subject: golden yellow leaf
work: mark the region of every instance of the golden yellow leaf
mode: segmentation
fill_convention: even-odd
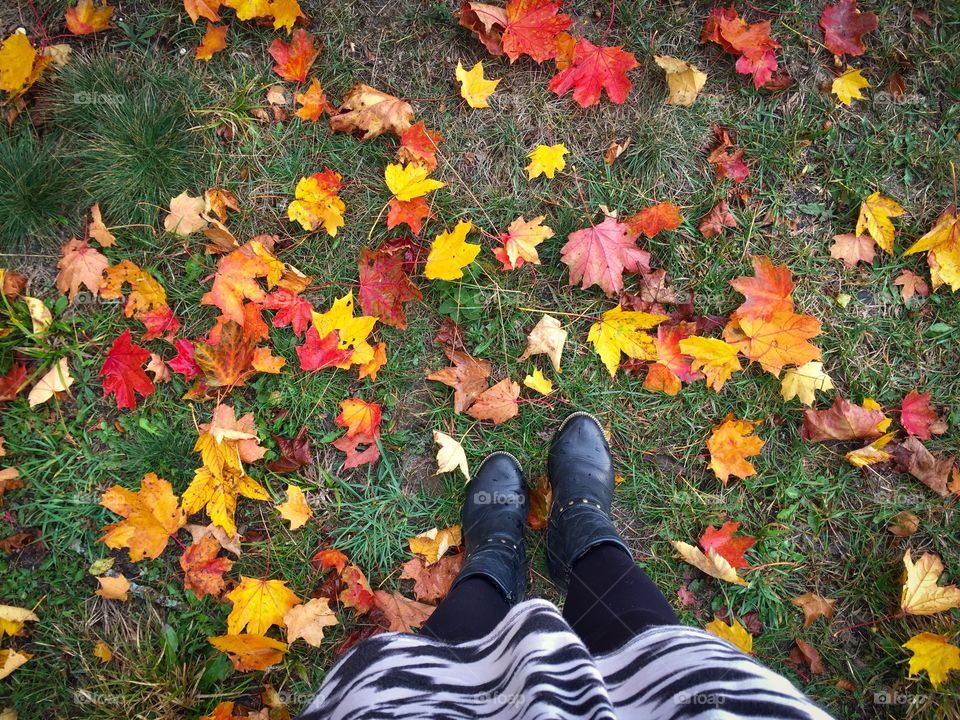
[[[655,54],[654,59],[657,65],[665,71],[669,92],[667,104],[688,107],[694,104],[707,79],[707,75],[691,64],[674,57]]]
[[[346,209],[345,204],[339,196],[341,181],[341,175],[329,169],[306,177],[301,177],[295,189],[295,198],[288,207],[287,212],[289,220],[298,222],[306,231],[311,232],[322,226],[330,237],[336,236],[338,228],[343,227],[345,223],[343,216]]]
[[[213,467],[204,466],[196,470],[193,481],[183,494],[183,506],[186,512],[191,515],[204,507],[212,523],[217,525],[230,535],[236,534],[237,528],[234,519],[238,495],[257,500],[266,500],[270,497],[263,487],[244,472],[238,461],[229,461]]]
[[[453,280],[463,277],[463,268],[472,263],[480,251],[481,246],[472,244],[466,242],[466,237],[473,227],[472,222],[460,220],[452,231],[446,231],[437,236],[431,245],[424,271],[426,277],[431,280]]]
[[[738,620],[734,619],[732,624],[728,624],[719,618],[716,618],[704,626],[705,630],[718,637],[727,641],[747,654],[752,654],[752,645],[753,637],[747,630]]]
[[[18,634],[23,627],[24,623],[28,621],[37,621],[40,619],[30,610],[8,605],[0,605],[0,639],[5,634],[12,636]]]
[[[127,547],[131,562],[137,562],[145,558],[155,559],[160,556],[166,547],[170,537],[186,524],[186,516],[169,482],[149,471],[143,477],[139,492],[134,492],[116,484],[103,493],[100,504],[125,519],[105,526],[101,541],[112,549]]]
[[[0,44],[0,90],[6,91],[9,97],[13,97],[25,91],[35,82],[46,63],[42,58],[37,63],[38,55],[25,34],[21,32],[14,32]]]
[[[339,367],[345,368],[355,364],[364,364],[374,359],[374,349],[367,340],[377,321],[375,316],[354,316],[354,301],[351,291],[335,301],[329,310],[324,313],[313,313],[312,320],[320,338],[325,338],[331,331],[336,331],[339,337],[338,350],[354,349],[350,361]]]
[[[914,243],[903,255],[907,255],[927,251],[932,283],[935,288],[946,282],[954,292],[960,289],[960,217],[956,213],[944,212],[932,229]]]
[[[906,211],[895,201],[889,198],[881,196],[879,192],[874,192],[862,202],[855,231],[858,236],[866,230],[878,245],[888,253],[893,253],[894,245],[895,230],[890,218],[903,215]]]
[[[97,577],[100,586],[96,593],[96,595],[108,600],[128,601],[129,597],[130,582],[121,574],[110,576],[101,576]]]
[[[847,71],[835,78],[831,86],[831,92],[837,96],[841,103],[851,107],[853,99],[864,99],[859,90],[871,87],[870,83],[863,77],[859,69],[852,69]]]
[[[539,145],[526,156],[532,161],[526,167],[529,181],[544,174],[549,180],[553,178],[556,172],[565,169],[565,161],[564,156],[569,152],[562,142],[553,146]]]
[[[482,61],[476,63],[472,69],[468,71],[463,68],[459,60],[455,72],[457,80],[461,83],[460,93],[470,107],[477,109],[490,107],[487,100],[500,82],[500,79],[490,80],[484,78]]]
[[[617,306],[602,315],[600,320],[589,327],[588,341],[592,343],[611,377],[615,376],[620,363],[621,353],[632,359],[641,360],[651,360],[657,358],[653,338],[645,330],[653,327],[667,319],[667,316],[634,311],[624,311],[621,306]]]
[[[56,393],[65,391],[74,383],[74,379],[70,374],[67,357],[62,357],[51,368],[36,384],[31,390],[28,396],[29,407],[33,408],[47,401]]]
[[[31,654],[11,649],[0,650],[0,680],[7,677],[31,658]]]
[[[940,587],[937,583],[944,568],[939,556],[925,552],[917,562],[913,563],[909,548],[903,558],[906,574],[901,597],[901,608],[905,613],[919,615],[929,615],[960,607],[960,590],[954,585]]]
[[[88,234],[94,239],[103,247],[112,247],[116,242],[116,238],[109,230],[103,221],[100,209],[98,203],[94,203],[91,208],[91,215],[92,219],[88,229]]]
[[[684,560],[712,577],[732,583],[742,585],[748,584],[738,576],[735,568],[724,558],[717,553],[712,547],[706,555],[698,548],[682,541],[670,541]]]
[[[113,655],[112,649],[110,648],[108,644],[101,639],[98,639],[92,652],[94,656],[101,660],[102,663],[107,663],[112,659]]]
[[[264,670],[279,662],[288,649],[288,645],[275,639],[259,635],[243,634],[229,634],[227,635],[207,638],[210,643],[219,650],[228,654],[229,658],[235,669],[239,671]]]
[[[287,491],[287,502],[275,506],[282,517],[290,522],[290,529],[294,530],[299,528],[306,524],[309,519],[313,516],[313,511],[307,503],[305,496],[300,488],[292,484],[288,484]]]
[[[255,635],[263,635],[274,625],[285,627],[283,618],[289,609],[302,602],[288,587],[284,580],[266,580],[241,576],[241,582],[229,593],[224,596],[234,605],[227,619],[228,634],[233,635],[240,634],[246,629],[248,633]]]
[[[391,193],[400,201],[406,202],[424,196],[428,193],[445,186],[446,183],[428,177],[430,170],[424,165],[417,163],[410,163],[406,165],[395,163],[386,165],[384,176],[386,184]]]
[[[41,299],[25,295],[21,297],[27,305],[32,323],[33,333],[39,334],[45,331],[52,323],[52,314],[45,304]]]
[[[865,397],[861,406],[869,410],[875,410],[882,411],[882,407],[873,398]],[[876,426],[876,433],[884,433],[892,423],[892,418],[884,417]]]
[[[436,454],[437,466],[437,474],[448,473],[458,468],[469,482],[470,476],[466,455],[461,443],[445,433],[434,430],[433,439],[440,447]]]
[[[408,543],[411,553],[422,556],[428,566],[436,562],[451,548],[461,544],[461,525],[455,525],[448,528],[442,529],[434,528],[417,536],[408,539]]]
[[[526,375],[523,381],[525,386],[534,390],[544,396],[549,395],[553,390],[553,385],[552,381],[545,377],[540,369],[536,368],[531,375]]]
[[[825,391],[833,389],[832,380],[828,374],[824,372],[822,362],[816,361],[810,361],[800,366],[786,370],[781,380],[781,394],[785,402],[797,397],[803,405],[812,406],[815,401],[815,390]]]
[[[732,373],[740,370],[741,366],[737,348],[722,340],[718,339],[693,336],[679,341],[679,348],[682,353],[692,358],[691,372],[702,371],[706,377],[706,384],[717,392],[721,390],[725,382],[731,377]]]
[[[892,455],[882,449],[886,445],[895,437],[896,433],[888,433],[875,440],[865,447],[850,451],[844,456],[850,463],[856,467],[862,467],[881,462],[885,462],[891,459]]]
[[[556,372],[561,373],[561,362],[562,354],[568,333],[562,327],[560,321],[553,317],[545,314],[527,337],[527,346],[524,352],[518,359],[522,361],[536,354],[546,354],[550,359]]]
[[[324,636],[324,628],[337,625],[338,621],[334,612],[329,606],[329,600],[325,598],[313,598],[306,603],[293,607],[286,612],[283,619],[287,631],[286,635],[288,644],[292,644],[298,639],[302,639],[308,644],[314,647],[320,647]]]
[[[946,681],[948,674],[953,670],[960,670],[960,648],[950,643],[946,636],[926,632],[922,632],[913,636],[902,646],[913,653],[909,663],[909,677],[915,677],[921,670],[926,670],[932,686],[936,689],[942,682]]]
[[[269,8],[269,12],[274,18],[273,26],[275,30],[285,28],[288,33],[292,32],[294,26],[298,18],[305,17],[302,12],[298,0],[271,0]]]
[[[745,458],[759,454],[764,444],[762,439],[749,435],[759,423],[758,421],[738,420],[730,412],[723,422],[714,428],[707,445],[711,457],[710,468],[725,487],[731,474],[743,479],[755,474],[755,468]]]

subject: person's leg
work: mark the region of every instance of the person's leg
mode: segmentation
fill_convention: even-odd
[[[458,585],[444,598],[421,628],[420,634],[450,643],[459,643],[477,639],[489,633],[503,618],[509,610],[510,606],[499,589],[483,576],[473,576]]]
[[[641,632],[653,626],[675,624],[679,621],[668,601],[653,582],[620,547],[610,544],[601,544],[591,548],[573,564],[567,597],[563,609],[564,617],[592,653],[598,655],[613,651]]]
[[[510,453],[496,452],[485,458],[467,487],[461,519],[466,560],[450,591],[422,628],[422,634],[453,643],[481,638],[503,619],[510,607],[523,599],[526,580],[526,559],[523,541],[523,531],[527,508],[527,491],[518,461]]]

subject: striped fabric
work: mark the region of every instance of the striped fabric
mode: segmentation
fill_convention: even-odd
[[[752,660],[728,643],[702,630],[681,626],[665,626],[648,629],[611,654],[594,658],[553,605],[539,599],[517,604],[490,634],[474,642],[451,645],[414,635],[393,633],[376,636],[356,646],[335,665],[300,720],[471,718],[495,720],[545,718],[636,718],[647,720],[678,718],[760,718],[829,720],[830,716],[810,701],[785,678]]]

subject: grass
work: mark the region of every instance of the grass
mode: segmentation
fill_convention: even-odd
[[[228,395],[238,414],[253,412],[265,447],[308,425],[317,460],[294,477],[251,468],[274,499],[283,499],[288,481],[301,485],[317,509],[317,522],[292,533],[268,504],[241,500],[237,518],[246,540],[232,575],[283,577],[302,598],[310,596],[319,580],[308,562],[317,548],[332,545],[348,551],[376,587],[408,589],[396,579],[408,535],[456,521],[463,489],[456,476],[433,477],[432,429],[462,437],[472,468],[492,449],[507,449],[524,460],[530,478],[542,473],[549,434],[572,408],[593,412],[610,425],[622,481],[614,512],[639,561],[689,624],[701,626],[723,611],[760,616],[755,652],[839,717],[956,717],[957,675],[934,691],[926,677],[907,679],[907,653],[899,646],[917,631],[955,633],[957,613],[898,620],[832,635],[842,627],[889,614],[897,606],[903,550],[938,552],[956,583],[959,530],[955,505],[888,467],[861,473],[842,460],[843,448],[803,443],[799,434],[802,407],[781,400],[778,380],[753,368],[734,376],[720,395],[696,382],[671,399],[642,389],[642,375],[609,377],[585,339],[590,322],[614,304],[597,292],[569,288],[559,252],[567,235],[599,217],[599,204],[626,215],[657,199],[677,202],[686,218],[681,229],[643,242],[680,292],[694,292],[697,313],[727,315],[741,300],[728,281],[749,272],[749,254],[766,254],[793,270],[797,305],[823,322],[819,345],[839,395],[856,400],[871,396],[890,409],[913,387],[929,390],[950,421],[950,433],[926,444],[938,455],[956,452],[960,422],[960,302],[945,289],[905,305],[892,281],[904,268],[928,276],[922,257],[880,254],[874,264],[850,270],[828,256],[831,235],[852,230],[860,200],[876,189],[899,200],[909,214],[896,220],[898,254],[953,201],[950,162],[958,163],[957,12],[941,7],[929,29],[892,1],[875,5],[883,31],[867,36],[868,54],[854,61],[875,87],[849,110],[822,89],[832,74],[812,7],[788,1],[769,8],[782,63],[797,83],[782,93],[757,92],[718,49],[696,41],[708,8],[681,3],[620,2],[608,43],[623,44],[641,60],[627,104],[583,109],[547,91],[549,68],[488,58],[481,45],[456,26],[453,3],[400,3],[388,17],[377,2],[303,3],[325,47],[314,70],[332,101],[361,81],[412,100],[419,118],[444,136],[434,212],[422,241],[468,217],[485,232],[481,257],[460,282],[419,283],[425,300],[410,307],[408,330],[380,329],[390,360],[375,382],[337,373],[300,373],[290,330],[272,330],[271,345],[289,363],[283,376],[262,375]],[[178,376],[128,413],[102,398],[98,371],[110,341],[132,324],[111,304],[66,306],[54,289],[57,242],[82,233],[88,205],[98,201],[119,242],[105,252],[113,262],[127,257],[160,279],[187,338],[205,334],[215,313],[199,303],[217,259],[160,230],[160,209],[183,190],[195,195],[216,184],[236,192],[242,207],[228,223],[241,241],[262,233],[277,235],[279,256],[315,279],[306,296],[320,309],[356,285],[358,249],[394,236],[377,217],[388,196],[381,173],[396,151],[390,138],[363,143],[318,125],[256,119],[275,77],[267,51],[273,31],[230,19],[230,48],[205,66],[189,59],[203,32],[172,1],[125,5],[121,29],[75,42],[74,62],[39,88],[30,111],[0,138],[0,265],[29,274],[32,292],[54,309],[55,326],[44,336],[0,338],[0,372],[28,348],[34,373],[66,354],[76,379],[70,396],[31,411],[23,398],[3,407],[7,462],[18,467],[28,486],[5,496],[9,532],[32,531],[42,542],[0,558],[0,602],[38,608],[41,621],[19,645],[36,656],[3,683],[21,717],[115,717],[120,702],[127,717],[197,717],[225,699],[256,707],[262,679],[282,691],[294,713],[306,704],[352,626],[346,614],[319,650],[298,643],[268,676],[236,673],[204,638],[223,632],[227,607],[184,591],[174,546],[158,560],[134,564],[96,541],[112,515],[97,502],[113,483],[135,488],[146,471],[157,472],[182,493],[197,466],[195,424],[207,421],[212,406],[180,400],[188,385]],[[523,395],[520,418],[495,428],[453,414],[449,389],[423,378],[446,363],[432,338],[443,316],[462,323],[470,351],[494,364],[494,379],[522,377],[532,365],[515,361],[542,310],[557,315],[570,333],[555,394],[543,402]],[[691,540],[729,518],[758,539],[748,588],[720,585],[678,561],[668,541]],[[700,219],[726,192],[704,160],[715,122],[729,129],[751,165],[750,204],[731,203],[740,229],[706,242],[695,229]],[[305,234],[285,217],[296,180],[325,166],[343,174],[348,223],[335,238]],[[376,467],[340,472],[342,455],[331,447],[339,401],[355,394],[384,406],[383,458]],[[706,437],[727,413],[756,420],[766,444],[753,477],[723,487],[706,468]],[[542,266],[503,274],[490,253],[494,236],[519,215],[545,215],[556,236],[540,247]],[[648,58],[653,52],[678,55],[710,73],[706,89],[692,109],[665,106],[662,74]],[[458,99],[452,77],[458,59],[503,79],[489,111],[471,111]],[[118,608],[97,598],[89,564],[108,555],[138,587],[131,602]],[[569,168],[552,181],[525,179],[526,154],[540,142],[567,144]],[[789,598],[810,590],[837,599],[835,621],[806,627]],[[827,673],[809,677],[784,662],[797,637],[818,647]],[[530,534],[531,592],[561,601],[548,582],[541,535]],[[571,3],[588,37],[599,39],[607,25],[608,2]],[[921,517],[921,530],[904,542],[885,532],[891,517],[904,509]],[[890,102],[882,87],[894,70],[908,83],[907,101]],[[632,144],[612,167],[602,161],[608,143],[629,138]],[[115,659],[103,665],[90,654],[98,638],[114,648]],[[877,705],[878,692],[908,696],[910,705]],[[693,608],[676,600],[682,586],[697,597]],[[170,347],[154,341],[149,349],[170,358]]]

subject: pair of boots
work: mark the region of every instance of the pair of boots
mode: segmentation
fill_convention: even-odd
[[[614,487],[614,474],[612,456],[601,425],[592,415],[577,411],[566,418],[554,436],[548,455],[548,475],[552,490],[552,504],[547,529],[547,560],[551,579],[562,591],[567,588],[573,564],[591,548],[603,543],[614,544],[630,556],[630,551],[614,528],[609,516]],[[453,587],[472,577],[484,576],[502,592],[511,605],[522,601],[526,584],[526,555],[522,536],[528,508],[528,493],[519,461],[509,453],[501,451],[488,455],[468,485],[462,513],[462,527],[466,559]]]

